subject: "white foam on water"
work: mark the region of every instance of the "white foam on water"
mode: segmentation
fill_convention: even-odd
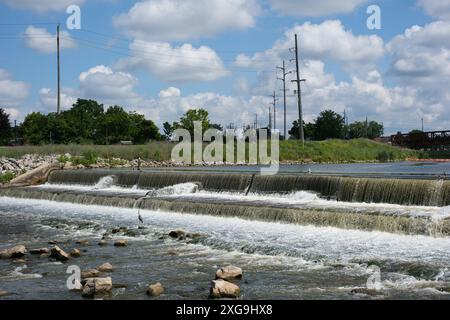
[[[259,202],[274,205],[285,205],[298,207],[308,209],[331,209],[348,210],[352,212],[367,213],[379,212],[383,214],[394,215],[423,216],[438,220],[450,217],[450,206],[444,207],[418,206],[409,206],[393,204],[375,203],[340,202],[335,200],[327,200],[319,197],[316,193],[304,191],[295,192],[288,194],[272,194],[268,195],[258,194],[250,194],[247,196],[241,194],[224,192],[217,193],[201,191],[191,196],[192,198],[207,199],[221,199],[230,201],[247,202]]]

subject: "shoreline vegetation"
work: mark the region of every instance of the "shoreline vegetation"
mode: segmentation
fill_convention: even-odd
[[[304,148],[298,140],[280,141],[280,163],[336,163],[401,161],[412,158],[423,159],[429,157],[426,153],[419,151],[396,147],[366,139],[343,140],[335,139],[321,141],[306,141]],[[84,158],[92,161],[96,158],[109,159],[120,159],[128,161],[140,158],[146,161],[170,161],[172,148],[177,144],[169,142],[153,141],[143,145],[82,145],[78,144],[58,145],[25,146],[7,147],[0,147],[0,158],[6,158],[19,159],[24,156],[28,155],[51,156],[63,156],[68,154],[72,157]]]
[[[139,166],[144,167],[162,167],[185,166],[171,162],[171,152],[176,143],[155,141],[142,145],[78,145],[74,144],[64,145],[23,146],[11,147],[0,147],[0,184],[7,183],[18,176],[42,165],[58,162],[66,168],[135,168]],[[280,163],[284,164],[345,163],[365,163],[388,162],[423,159],[427,159],[427,153],[396,147],[366,139],[356,139],[354,140],[341,140],[307,141],[304,146],[297,140],[280,141]],[[232,163],[225,163],[217,164],[203,163],[192,166],[218,165],[232,165]]]

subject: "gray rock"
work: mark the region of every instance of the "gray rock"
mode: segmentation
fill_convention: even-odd
[[[70,258],[69,254],[68,254],[63,250],[57,246],[54,246],[51,250],[50,258],[53,258],[59,261],[63,261],[62,262],[69,260]]]
[[[18,245],[11,248],[0,251],[0,258],[3,259],[14,259],[23,257],[27,252],[27,250],[25,246],[21,245]]]

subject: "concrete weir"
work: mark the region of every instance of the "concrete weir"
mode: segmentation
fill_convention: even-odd
[[[450,219],[445,215],[438,217],[431,215],[409,214],[408,208],[415,206],[430,208],[446,207],[450,205],[450,182],[441,180],[410,180],[354,178],[296,175],[263,176],[247,174],[154,172],[132,172],[108,170],[66,170],[50,172],[48,180],[50,184],[44,187],[21,187],[0,189],[0,196],[27,199],[36,199],[90,205],[110,206],[216,216],[230,217],[261,221],[335,227],[344,229],[375,230],[394,233],[439,236],[450,236]],[[300,191],[311,192],[317,195],[320,203],[329,202],[333,204],[329,206],[318,206],[293,203],[263,201],[269,195],[273,198]],[[167,194],[167,187],[185,183],[196,183],[207,196],[197,197],[187,194]],[[111,183],[119,188],[105,191],[94,187],[104,177],[111,177]],[[383,210],[374,204],[398,205],[399,210]],[[236,198],[227,199],[219,196],[224,193],[236,195]],[[66,188],[71,185],[84,186],[83,188]],[[140,194],[128,191],[141,190]],[[151,191],[144,198],[145,190]],[[121,192],[122,188],[126,188],[128,192]],[[156,192],[164,188],[165,193]]]

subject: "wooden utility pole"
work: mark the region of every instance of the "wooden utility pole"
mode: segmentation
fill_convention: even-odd
[[[275,90],[272,96],[271,96],[273,99],[273,103],[270,104],[273,105],[273,129],[276,130],[276,103],[278,100],[276,97],[276,92]]]
[[[302,107],[301,92],[301,82],[307,81],[304,79],[300,79],[299,64],[298,42],[298,37],[296,33],[295,35],[295,57],[294,59],[296,63],[296,80],[292,80],[292,82],[296,82],[297,84],[298,107],[299,119],[299,137],[303,144],[304,144],[305,141],[304,136],[303,115]]]
[[[287,110],[286,91],[287,93],[286,84],[286,76],[292,72],[286,72],[286,69],[285,60],[283,60],[283,66],[281,67],[276,67],[282,71],[282,78],[278,78],[279,81],[280,79],[283,83],[283,90],[282,88],[284,99],[284,138],[286,141],[287,137],[287,114]]]
[[[57,27],[57,114],[60,114],[61,100],[61,96],[60,77],[60,24],[58,24]]]

